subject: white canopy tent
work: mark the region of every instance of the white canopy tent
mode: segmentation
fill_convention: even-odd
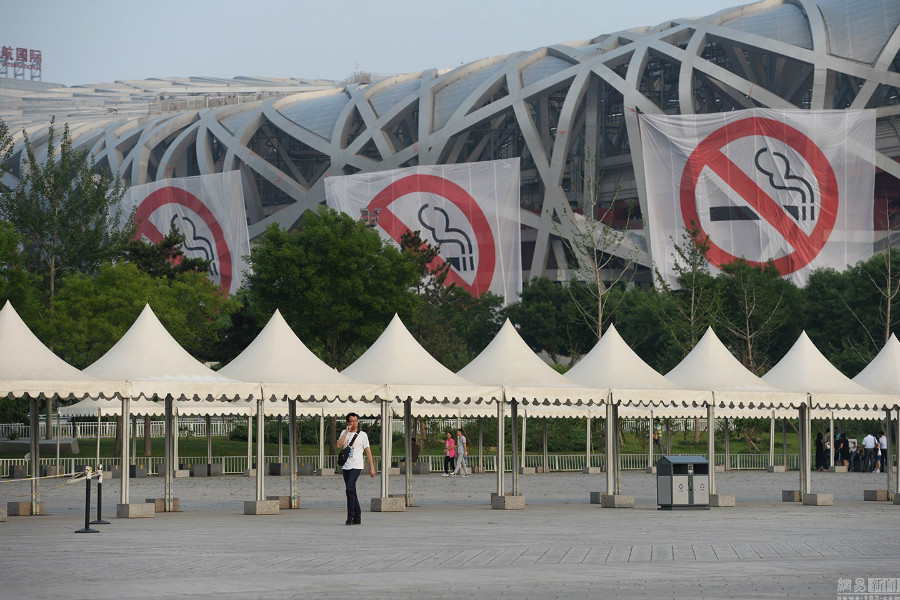
[[[147,304],[132,326],[110,350],[86,369],[84,373],[103,378],[128,381],[122,401],[123,437],[129,439],[131,400],[137,398],[164,398],[166,423],[165,460],[165,484],[164,505],[167,512],[173,510],[174,504],[172,493],[174,475],[173,422],[173,400],[179,398],[202,400],[233,400],[259,397],[259,385],[241,382],[219,375],[195,359],[175,341],[159,321]],[[121,505],[129,505],[129,451],[126,444],[122,446]]]
[[[727,350],[710,327],[699,342],[678,365],[666,374],[666,378],[687,389],[709,390],[712,396],[707,408],[708,446],[708,460],[710,464],[710,496],[717,495],[715,476],[715,419],[717,410],[754,409],[759,410],[759,416],[770,416],[772,409],[807,408],[806,394],[785,392],[764,381],[748,370]]]
[[[881,395],[851,380],[830,363],[815,346],[804,331],[784,357],[765,374],[763,380],[784,390],[806,394],[809,399],[809,406],[824,409],[839,409],[856,410],[869,407],[873,402],[875,406],[889,406],[896,403],[896,397]],[[801,494],[810,494],[811,412],[804,406],[800,409],[801,423],[801,471],[800,476]],[[830,447],[834,449],[833,424],[829,433]]]
[[[497,406],[498,429],[498,444],[497,497],[504,497],[504,404],[511,403],[513,466],[512,495],[519,496],[519,450],[517,436],[518,405],[523,403],[530,416],[565,417],[589,417],[599,411],[597,407],[606,403],[609,392],[608,388],[593,389],[580,386],[556,371],[537,356],[522,339],[508,318],[495,337],[478,356],[459,372],[462,377],[486,385],[499,386],[502,391],[502,400]]]
[[[897,461],[891,461],[891,454],[888,454],[885,469],[888,474],[888,490],[900,496],[900,475],[896,481],[896,489],[892,483],[892,479],[894,475],[893,464],[900,465],[900,422],[900,377],[900,342],[893,333],[879,353],[852,381],[879,393],[894,396],[894,406],[881,405],[887,425],[885,429],[888,440],[888,452],[893,451]],[[892,409],[897,410],[896,429],[896,436],[891,440],[891,432],[890,421]],[[873,408],[866,412],[874,412]],[[871,418],[881,418],[872,416]]]
[[[692,407],[710,403],[711,391],[685,389],[658,373],[637,355],[622,338],[614,326],[610,325],[592,350],[566,373],[566,377],[580,385],[595,388],[608,387],[610,391],[610,402],[607,406],[606,433],[606,448],[607,464],[618,464],[618,446],[615,431],[620,409],[628,405],[627,416],[648,418],[652,421],[655,416],[662,416],[667,409],[671,412],[684,411],[685,406]],[[620,483],[619,470],[607,468],[606,473],[608,493],[620,493]],[[649,443],[648,452],[648,467],[653,465],[653,444]]]
[[[264,454],[264,416],[269,410],[264,399],[276,401],[273,406],[280,408],[287,406],[289,419],[290,506],[298,509],[296,444],[294,439],[296,428],[297,400],[303,401],[301,410],[317,414],[320,418],[320,469],[324,464],[324,415],[346,414],[351,403],[377,403],[381,388],[377,385],[360,383],[338,372],[323,362],[308,349],[287,324],[277,309],[265,327],[248,347],[227,365],[220,370],[219,374],[238,380],[257,382],[263,391],[257,402],[257,455],[259,459],[256,472],[256,502],[265,501],[265,466],[261,458]]]
[[[40,514],[40,502],[38,496],[40,449],[39,440],[38,403],[41,398],[80,398],[86,396],[114,398],[124,385],[120,382],[110,381],[82,372],[59,358],[38,339],[22,320],[8,300],[0,311],[0,395],[11,398],[28,397],[30,405],[30,456],[32,514]]]
[[[382,426],[382,467],[381,490],[382,505],[388,496],[388,470],[391,458],[391,426],[393,403],[402,402],[404,406],[405,442],[405,456],[412,456],[410,439],[412,407],[415,403],[420,414],[428,415],[428,405],[433,404],[460,409],[483,407],[496,399],[500,394],[496,386],[476,384],[450,371],[427,352],[408,331],[398,316],[394,315],[391,321],[379,337],[362,356],[344,370],[343,374],[357,381],[383,386],[381,422]],[[412,468],[406,468],[406,504],[412,505]]]

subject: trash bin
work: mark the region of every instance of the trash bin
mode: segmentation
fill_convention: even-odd
[[[660,510],[673,510],[692,509],[709,510],[709,464],[706,458],[699,456],[663,456],[656,462],[657,474],[657,499]]]

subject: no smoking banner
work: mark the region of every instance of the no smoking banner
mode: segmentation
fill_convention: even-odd
[[[326,201],[329,206],[365,223],[376,230],[386,239],[398,244],[406,231],[418,231],[423,240],[441,249],[436,264],[450,263],[448,281],[478,296],[487,291],[492,291],[511,303],[516,300],[522,287],[520,245],[519,190],[519,160],[513,159],[468,164],[424,166],[327,178],[326,183]]]
[[[641,115],[641,137],[646,177],[647,222],[653,263],[665,282],[677,288],[674,244],[684,245],[683,233],[695,224],[710,243],[707,255],[711,272],[740,257],[755,265],[772,260],[781,273],[803,286],[811,269],[822,267],[842,268],[872,256],[875,111],[816,111],[755,109],[707,115],[673,116]]]
[[[248,268],[243,258],[249,254],[249,240],[240,173],[233,171],[226,173],[186,178],[169,179],[129,188],[123,200],[123,215],[129,215],[133,210],[138,235],[152,243],[159,242],[175,226],[186,237],[183,249],[186,256],[211,261],[209,277],[229,293],[233,293],[240,287],[243,272]]]

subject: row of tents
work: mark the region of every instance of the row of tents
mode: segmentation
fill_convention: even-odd
[[[165,510],[173,509],[173,419],[175,401],[193,400],[215,415],[217,408],[240,401],[254,401],[257,415],[257,456],[262,457],[266,406],[286,406],[292,436],[297,415],[342,416],[351,411],[364,415],[380,415],[382,422],[382,465],[390,465],[390,422],[396,414],[406,419],[406,453],[409,457],[412,417],[481,417],[512,418],[513,464],[518,466],[517,417],[604,417],[607,429],[607,464],[617,451],[612,433],[618,417],[706,416],[711,432],[716,417],[777,417],[799,415],[801,426],[801,493],[809,493],[810,419],[839,413],[842,418],[891,419],[891,411],[900,409],[900,343],[894,336],[866,368],[852,380],[835,368],[803,333],[785,357],[762,378],[745,369],[709,328],[693,350],[665,376],[652,369],[631,349],[611,326],[589,353],[564,375],[553,369],[528,347],[508,320],[491,342],[470,364],[454,374],[420,346],[396,315],[366,353],[340,373],[320,360],[297,337],[277,310],[255,340],[236,358],[217,372],[208,368],[178,345],[147,305],[132,326],[108,352],[83,371],[70,366],[40,342],[7,301],[0,313],[0,394],[31,399],[32,458],[38,456],[37,430],[38,400],[49,397],[118,404],[127,437],[133,402],[162,401],[166,422]],[[129,505],[129,469],[122,468],[120,504]],[[297,498],[295,444],[291,443],[291,499]],[[505,427],[498,427],[497,465],[504,465]],[[257,503],[265,500],[263,467],[257,470]],[[497,497],[505,496],[505,470],[497,469]],[[616,469],[607,469],[607,492],[618,488]],[[382,468],[381,498],[388,499],[388,469]],[[32,475],[32,509],[38,511],[37,478]],[[518,469],[512,469],[512,495],[520,495]],[[122,444],[121,465],[129,465],[129,444]],[[411,498],[412,469],[406,469],[407,498]],[[709,436],[709,461],[714,462],[714,436]],[[713,468],[709,491],[716,493]]]

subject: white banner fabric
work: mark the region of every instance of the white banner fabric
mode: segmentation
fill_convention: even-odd
[[[683,245],[683,235],[694,223],[710,243],[707,257],[712,275],[723,265],[742,257],[752,264],[764,264],[771,258],[781,273],[802,287],[813,269],[825,267],[840,269],[873,256],[873,233],[875,142],[875,110],[806,110],[752,109],[722,113],[676,116],[640,114],[640,125],[646,183],[648,229],[653,263],[665,283],[677,288],[674,245]]]
[[[239,171],[230,171],[225,173],[184,178],[168,179],[128,188],[122,202],[123,214],[127,216],[134,210],[138,235],[153,243],[160,241],[175,225],[185,237],[183,252],[188,258],[200,258],[211,261],[209,275],[212,280],[230,293],[236,292],[248,267],[244,259],[250,252],[246,209],[244,205],[241,175]]]
[[[384,239],[398,243],[406,230],[419,231],[423,240],[441,249],[437,261],[450,263],[451,267],[447,282],[459,285],[477,297],[488,290],[504,298],[505,304],[517,301],[522,288],[519,199],[519,158],[486,162],[425,166],[326,178],[325,185],[327,206],[375,226]]]

